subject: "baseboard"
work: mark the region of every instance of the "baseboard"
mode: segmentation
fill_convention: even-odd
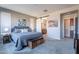
[[[48,37],[47,36],[48,40],[59,40],[61,39],[52,38],[54,37]]]

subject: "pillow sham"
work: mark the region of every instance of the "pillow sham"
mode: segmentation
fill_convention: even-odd
[[[21,32],[28,32],[28,29],[21,29]]]
[[[14,33],[15,32],[16,33],[20,33],[22,31],[19,29],[15,29]]]

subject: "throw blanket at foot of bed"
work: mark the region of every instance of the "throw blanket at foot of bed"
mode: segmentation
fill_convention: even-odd
[[[42,37],[43,37],[42,33],[38,32],[26,32],[22,33],[13,33],[11,34],[12,38],[15,43],[16,47],[17,52],[18,51],[24,48],[23,47],[23,46],[27,46],[27,41],[30,39],[34,40],[35,39]]]

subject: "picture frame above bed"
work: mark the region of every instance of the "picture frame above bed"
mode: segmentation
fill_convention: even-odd
[[[26,19],[19,19],[17,23],[18,23],[18,26],[26,26]]]

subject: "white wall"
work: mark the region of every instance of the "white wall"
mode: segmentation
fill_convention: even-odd
[[[16,26],[19,19],[26,19],[26,25],[29,26],[30,26],[30,17],[25,16],[27,15],[17,13],[15,12],[11,12],[11,27],[12,27]]]
[[[49,27],[47,28],[48,36],[49,37],[56,39],[60,39],[60,16],[59,15],[55,13],[55,14],[50,15],[49,19],[48,17],[48,22],[50,20],[54,20],[58,21],[58,27]]]
[[[32,18],[30,18],[30,29],[31,27],[32,31],[35,31],[35,22],[36,20]]]
[[[61,39],[60,34],[60,15],[61,13],[65,13],[70,11],[79,10],[79,5],[78,5],[76,6],[75,6],[68,8],[63,9],[52,13],[46,14],[46,15],[50,15],[48,18],[48,20],[58,20],[58,27],[54,27],[50,28],[49,27],[47,28],[48,34],[49,37],[60,40]],[[38,24],[37,29],[39,32],[41,27],[40,23],[41,22],[36,23]],[[41,15],[44,16],[45,16],[45,15]],[[79,25],[78,28],[79,30]],[[79,34],[79,31],[78,32]]]
[[[41,32],[41,19],[37,19],[36,22],[36,32]]]

